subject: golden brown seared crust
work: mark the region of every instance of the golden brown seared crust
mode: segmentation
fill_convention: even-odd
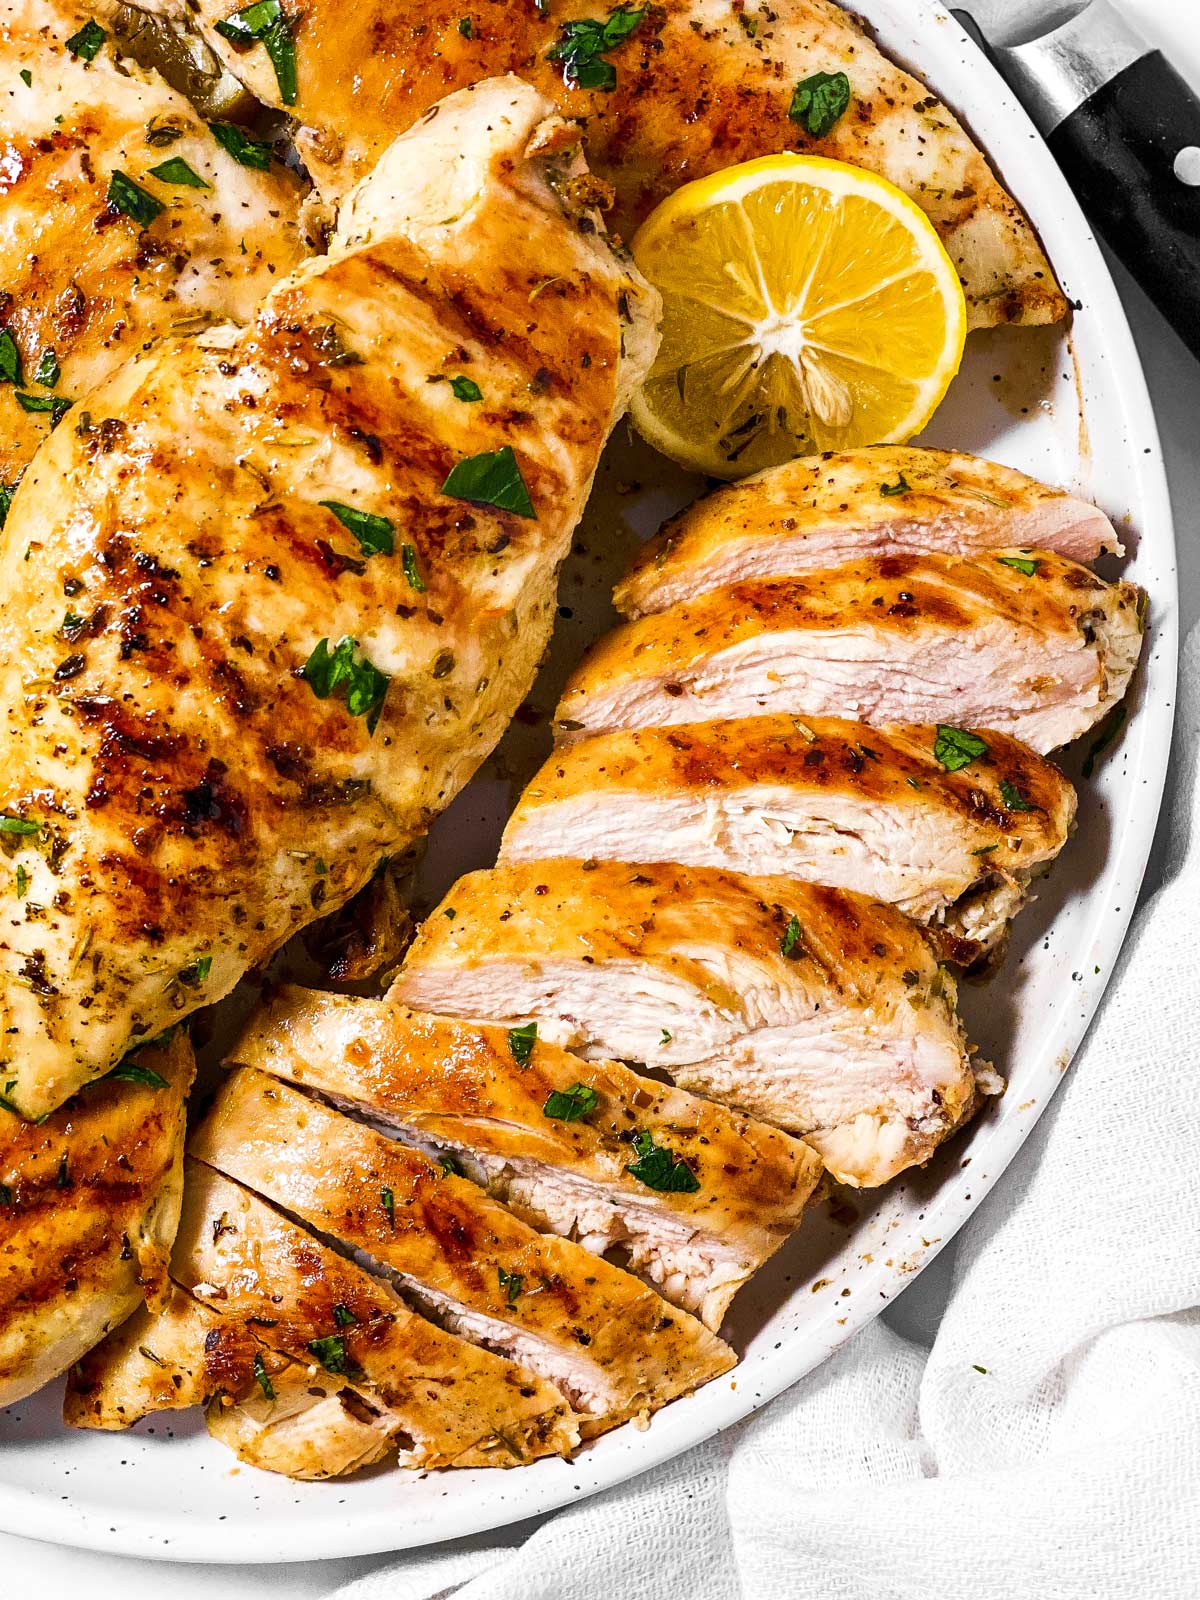
[[[311,1394],[320,1401],[349,1396],[351,1417],[368,1405],[407,1467],[507,1465],[571,1449],[578,1440],[576,1421],[555,1388],[522,1367],[453,1337],[416,1314],[390,1289],[240,1186],[198,1162],[188,1161],[184,1211],[172,1263],[175,1285],[166,1315],[120,1331],[76,1369],[68,1399],[67,1421],[79,1426],[120,1428],[155,1410],[211,1402],[216,1414],[252,1405],[245,1429],[233,1422],[219,1434],[243,1454],[242,1442],[252,1444],[257,1464],[303,1476],[326,1475],[337,1463],[319,1464],[289,1401],[274,1420],[283,1423],[270,1462],[262,1461],[263,1427],[273,1419],[261,1406],[280,1373],[304,1372]],[[322,1407],[311,1420],[328,1447],[329,1410]],[[359,1433],[345,1422],[352,1445]]]
[[[566,216],[547,180],[569,157],[523,158],[548,108],[527,86],[506,79],[468,92],[398,146],[343,211],[348,236],[275,290],[250,328],[164,345],[93,394],[88,417],[55,433],[25,478],[0,544],[0,810],[35,831],[1,836],[11,869],[0,875],[0,1065],[23,1112],[40,1115],[120,1056],[129,1040],[219,996],[299,927],[349,898],[381,859],[421,833],[493,745],[530,682],[553,622],[554,578],[605,440],[654,319],[648,300],[599,238]],[[345,687],[322,700],[301,674],[316,648],[346,639],[391,683],[377,723],[348,709]],[[442,493],[447,473],[463,459],[512,448],[536,511],[532,518]],[[388,519],[393,551],[362,543],[322,501]],[[465,403],[442,378],[473,372],[484,398]],[[558,286],[529,300],[547,274]]]
[[[0,1403],[8,1404],[37,1389],[70,1365],[146,1298],[157,1301],[165,1294],[167,1264],[179,1214],[185,1101],[195,1066],[186,1036],[180,1031],[167,1046],[146,1046],[130,1059],[129,1070],[143,1074],[142,1081],[111,1077],[85,1091],[39,1125],[0,1109]]]
[[[708,590],[752,578],[791,576],[869,556],[926,553],[968,555],[987,550],[1037,546],[1088,563],[1105,551],[1124,552],[1107,516],[1094,506],[1005,466],[958,452],[899,446],[879,447],[798,458],[707,494],[673,517],[645,544],[613,595],[620,613],[635,618]]]
[[[803,1143],[764,1123],[639,1075],[616,1061],[587,1062],[546,1041],[536,1041],[527,1060],[517,1064],[506,1029],[414,1012],[395,1002],[362,1000],[289,987],[278,992],[252,1017],[231,1051],[229,1060],[266,1071],[412,1131],[422,1138],[478,1154],[536,1163],[598,1187],[614,1214],[629,1206],[672,1216],[681,1226],[736,1252],[747,1273],[762,1263],[796,1227],[820,1174],[820,1159]],[[632,1138],[644,1129],[688,1164],[699,1184],[692,1192],[657,1193],[630,1176]],[[593,1108],[574,1121],[547,1113],[552,1098],[582,1084],[596,1097]]]
[[[6,85],[0,100],[0,137],[5,153],[1,184],[6,226],[0,244],[0,319],[21,352],[21,380],[0,386],[0,481],[12,486],[51,427],[51,414],[21,410],[16,393],[75,402],[152,340],[178,326],[250,316],[276,275],[290,271],[307,252],[298,219],[301,190],[296,176],[277,162],[266,172],[240,165],[224,150],[183,96],[127,60],[122,65],[111,36],[90,63],[66,50],[65,41],[79,29],[85,11],[56,0],[4,0],[0,5],[0,42],[6,65]],[[112,173],[123,172],[164,209],[144,226],[109,203],[108,194]],[[184,160],[206,188],[156,179],[149,170],[169,160]],[[53,387],[36,376],[48,350],[62,370]]]
[[[780,671],[757,666],[755,709],[822,715],[832,694],[872,725],[908,720],[896,705],[937,706],[927,720],[952,720],[951,700],[965,699],[961,723],[988,726],[1006,725],[1041,751],[1049,751],[1078,735],[1123,693],[1140,651],[1141,592],[1130,583],[1108,584],[1088,568],[1045,551],[1016,550],[969,558],[935,554],[874,557],[791,578],[753,580],[700,594],[667,610],[618,627],[596,645],[567,683],[555,717],[558,734],[571,740],[582,731],[605,731],[623,718],[622,692],[645,685],[634,723],[696,721],[703,715],[686,696],[722,654],[749,645],[774,657],[776,640],[791,635],[800,660],[849,661],[840,681],[803,682],[790,698]],[[844,641],[856,636],[870,645],[859,657]],[[996,697],[982,711],[973,696]],[[742,709],[717,704],[717,715]]]
[[[789,988],[800,980],[882,1017],[898,1008],[917,1009],[944,985],[928,942],[907,918],[862,896],[781,877],[758,877],[674,864],[559,859],[537,862],[514,862],[462,876],[419,930],[391,992],[416,1005],[411,975],[426,967],[453,970],[508,957],[535,964],[561,956],[594,965],[628,956],[646,958],[688,978],[718,1005],[740,1012],[744,999],[690,953],[716,944],[744,954],[761,967],[761,984]],[[781,947],[793,918],[804,934],[787,957]]]
[[[525,1362],[546,1372],[590,1418],[583,1431],[593,1432],[654,1409],[732,1366],[734,1353],[693,1318],[673,1308],[632,1277],[567,1240],[539,1235],[475,1186],[425,1157],[250,1068],[241,1068],[228,1080],[190,1146],[194,1155],[320,1230],[392,1269],[472,1338],[484,1327],[483,1343],[512,1351]]]
[[[1029,223],[952,114],[924,84],[905,73],[878,50],[854,14],[826,0],[783,0],[755,11],[734,0],[672,0],[647,6],[635,32],[607,57],[617,76],[610,92],[567,87],[561,65],[548,56],[565,22],[606,16],[611,8],[591,0],[570,0],[540,9],[530,0],[478,0],[466,32],[459,0],[423,0],[419,6],[384,2],[350,7],[327,0],[288,1],[283,9],[295,18],[302,151],[320,186],[335,194],[361,173],[386,142],[447,91],[499,71],[514,71],[554,98],[565,115],[585,121],[591,169],[616,192],[613,226],[627,237],[654,205],[681,183],[747,159],[787,150],[809,150],[879,171],[909,193],[933,219],[966,283],[974,325],[1059,321],[1068,308]],[[850,106],[827,136],[817,140],[788,115],[796,82],[818,72],[846,71],[854,94]],[[278,104],[278,89],[262,51],[239,54],[213,34],[228,63],[263,98]],[[233,0],[200,0],[200,14],[210,24],[229,15]]]

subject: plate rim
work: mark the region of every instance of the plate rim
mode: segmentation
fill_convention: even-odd
[[[930,1262],[978,1209],[1017,1155],[1058,1085],[1034,1104],[1000,1128],[989,1150],[989,1172],[975,1175],[968,1201],[954,1183],[928,1202],[927,1216],[941,1231],[908,1273],[882,1272],[891,1288],[855,1297],[837,1341],[796,1336],[765,1362],[749,1395],[738,1391],[741,1369],[668,1407],[653,1419],[639,1448],[589,1471],[589,1453],[575,1462],[545,1461],[504,1476],[517,1492],[437,1516],[429,1526],[404,1520],[402,1507],[356,1514],[347,1503],[344,1518],[298,1516],[286,1529],[287,1549],[281,1549],[248,1519],[243,1529],[188,1514],[137,1511],[113,1525],[113,1511],[0,1484],[0,1530],[43,1543],[164,1562],[275,1564],[416,1550],[506,1527],[628,1482],[701,1445],[761,1408],[816,1368],[878,1314]],[[1154,409],[1139,351],[1111,272],[1072,191],[1011,91],[951,14],[930,0],[915,0],[911,28],[948,28],[951,41],[979,60],[981,99],[990,99],[1016,124],[1010,146],[989,160],[1002,170],[1024,133],[1036,139],[1038,179],[1080,234],[1074,266],[1087,281],[1089,311],[1102,321],[1114,371],[1121,375],[1120,415],[1146,449],[1138,462],[1139,502],[1160,533],[1166,557],[1177,549],[1170,491]],[[1061,1078],[1086,1036],[1120,961],[1159,824],[1172,745],[1178,669],[1178,574],[1173,565],[1169,590],[1157,597],[1147,641],[1160,651],[1155,695],[1139,707],[1136,775],[1153,814],[1130,811],[1122,834],[1109,841],[1109,854],[1120,867],[1108,877],[1096,915],[1107,956],[1095,985],[1082,984],[1077,1006],[1060,1010],[1055,1032],[1043,1048],[1064,1062]],[[852,11],[870,0],[851,0]]]

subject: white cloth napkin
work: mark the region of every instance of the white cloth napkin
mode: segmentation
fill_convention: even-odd
[[[876,1321],[831,1360],[757,1416],[662,1470],[558,1514],[519,1545],[505,1539],[403,1559],[337,1592],[343,1600],[643,1600],[1157,1600],[1195,1600],[1200,1593],[1200,1041],[1200,629],[1186,651],[1171,796],[1156,851],[1157,889],[1142,906],[1105,1004],[1064,1085],[1012,1167],[963,1233],[948,1308],[929,1352]]]

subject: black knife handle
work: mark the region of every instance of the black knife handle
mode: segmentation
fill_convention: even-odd
[[[1200,99],[1158,51],[1150,51],[1117,74],[1073,111],[1048,135],[1048,143],[1094,226],[1192,350],[1200,358],[1200,186],[1190,185],[1175,170],[1181,151],[1200,150]],[[1179,161],[1179,170],[1200,178],[1199,154]]]

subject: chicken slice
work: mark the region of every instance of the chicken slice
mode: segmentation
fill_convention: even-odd
[[[204,322],[248,318],[278,275],[287,274],[308,252],[298,218],[302,190],[296,174],[275,161],[264,170],[237,162],[182,95],[122,55],[112,36],[78,37],[86,13],[58,0],[0,0],[0,49],[8,66],[0,110],[5,225],[0,241],[3,324],[17,381],[0,384],[0,481],[9,493],[59,415],[162,334]],[[55,594],[59,613],[83,609],[69,604]],[[122,179],[137,187],[119,192]]]
[[[934,553],[965,556],[1001,549],[1047,550],[1086,564],[1106,552],[1125,553],[1111,522],[1098,507],[1010,468],[962,453],[912,447],[880,446],[838,454],[801,457],[716,490],[670,519],[644,547],[613,595],[618,610],[630,619],[656,612],[710,590],[764,578],[791,577],[869,557]]]
[[[1032,875],[1046,868],[1066,842],[1075,817],[1075,791],[1057,769],[1005,734],[985,733],[987,755],[949,772],[935,754],[941,747],[936,727],[871,728],[837,719],[767,716],[599,734],[556,751],[527,786],[506,828],[499,859],[530,862],[561,856],[634,862],[661,861],[791,877],[863,893],[929,925],[946,957],[968,967],[1001,943]]]
[[[458,0],[369,0],[352,8],[327,0],[283,0],[296,52],[295,94],[288,99],[266,50],[210,32],[209,38],[261,99],[290,110],[300,121],[299,149],[324,192],[333,197],[365,170],[391,138],[448,90],[503,70],[518,72],[586,125],[589,163],[616,193],[612,224],[628,237],[653,206],[682,183],[744,160],[791,149],[809,150],[881,172],[929,214],[964,280],[973,325],[1057,321],[1068,309],[1030,224],[960,123],[930,89],[882,54],[857,16],[828,0],[787,0],[752,12],[738,0],[667,0],[652,6],[611,8],[586,0],[515,4],[510,0],[479,0],[466,13]],[[848,107],[823,133],[792,108],[796,89],[814,74],[847,76]],[[560,53],[572,30],[593,28],[607,16],[616,17],[615,42],[580,69],[598,85],[584,90]],[[191,0],[210,31],[238,10],[237,0]],[[158,0],[180,12],[180,0]]]
[[[569,216],[558,193],[578,164],[566,129],[527,85],[505,78],[455,96],[393,148],[346,205],[329,256],[311,262],[271,292],[251,327],[165,343],[95,392],[77,427],[60,429],[38,455],[11,510],[0,554],[0,811],[8,820],[3,839],[41,913],[34,921],[10,872],[0,882],[0,1035],[14,1104],[38,1116],[113,1063],[133,1040],[222,995],[298,928],[350,898],[385,857],[411,841],[472,774],[528,688],[553,624],[556,576],[609,430],[654,350],[654,299],[614,257],[588,215]],[[548,274],[556,289],[532,296]]]
[[[360,1255],[451,1331],[512,1358],[555,1384],[583,1416],[585,1437],[651,1411],[728,1369],[735,1359],[731,1350],[693,1318],[669,1306],[641,1282],[568,1240],[540,1235],[471,1183],[425,1156],[253,1069],[240,1069],[228,1080],[190,1146],[196,1155]]]
[[[402,1006],[287,987],[251,1018],[229,1058],[299,1084],[340,1106],[360,1111],[436,1157],[451,1154],[466,1173],[535,1228],[572,1238],[598,1254],[620,1246],[633,1270],[648,1277],[666,1298],[717,1330],[735,1293],[796,1227],[822,1171],[819,1159],[807,1146],[772,1127],[636,1074],[613,1060],[588,1063],[545,1041],[535,1041],[526,1059],[516,1059],[504,1029],[416,1013]],[[670,1193],[650,1188],[631,1173],[639,1131],[673,1150],[697,1179],[696,1187]]]
[[[990,1069],[974,1071],[955,1010],[956,987],[914,925],[894,910],[847,893],[789,880],[670,865],[550,860],[512,863],[462,877],[422,927],[391,990],[391,997],[427,1010],[520,1025],[536,1020],[540,1033],[590,1057],[618,1057],[665,1070],[681,1085],[804,1135],[838,1179],[857,1185],[878,1185],[928,1155],[974,1109],[979,1090],[993,1086]]]
[[[221,1316],[172,1283],[168,1303],[159,1315],[140,1309],[70,1371],[63,1420],[73,1427],[120,1430],[160,1411],[206,1406],[209,1431],[246,1463],[296,1478],[317,1479],[342,1476],[378,1462],[394,1451],[404,1418],[379,1407],[359,1388],[342,1379],[331,1381],[309,1362],[297,1362],[259,1342],[251,1325]]]
[[[720,589],[618,628],[601,640],[569,680],[556,713],[557,732],[564,743],[591,733],[774,713],[849,717],[874,725],[922,723],[997,729],[1045,754],[1087,732],[1124,694],[1142,647],[1142,595],[1131,583],[1108,584],[1086,568],[1047,552],[1014,550],[967,558],[942,555],[877,557],[794,578],[752,581]]]
[[[178,1032],[168,1045],[145,1046],[113,1075],[88,1089],[40,1124],[25,1123],[7,1108],[0,1110],[0,1405],[8,1405],[36,1391],[67,1368],[146,1299],[157,1302],[165,1292],[167,1263],[180,1212],[185,1101],[195,1064],[186,1037]]]
[[[253,1448],[257,1464],[294,1475],[328,1475],[360,1466],[371,1437],[397,1451],[400,1465],[423,1468],[512,1464],[570,1450],[579,1439],[575,1420],[557,1390],[523,1368],[454,1337],[412,1311],[392,1290],[241,1187],[199,1162],[188,1161],[184,1211],[171,1269],[178,1283],[164,1319],[119,1333],[80,1365],[68,1395],[67,1420],[78,1426],[124,1427],[156,1409],[207,1403],[211,1428],[234,1448]],[[297,1377],[277,1411],[277,1375]],[[311,1402],[305,1419],[294,1402],[303,1399],[306,1383]],[[344,1446],[330,1447],[331,1428],[344,1436]]]

